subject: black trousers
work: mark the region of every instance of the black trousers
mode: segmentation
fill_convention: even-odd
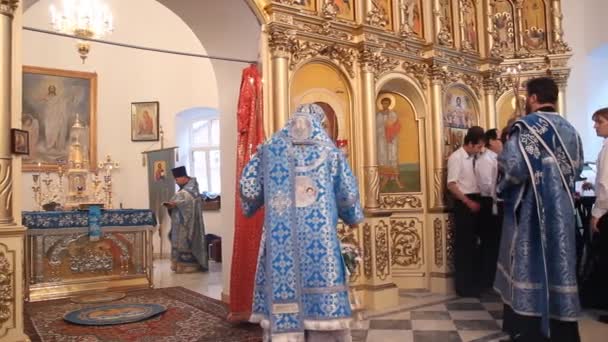
[[[479,258],[481,262],[480,285],[482,289],[487,289],[492,288],[495,276],[502,228],[502,203],[497,205],[498,209],[497,215],[493,213],[493,199],[490,197],[485,197],[481,196],[481,204],[479,230],[479,234],[481,242],[479,253]]]
[[[541,331],[541,318],[521,315],[514,312],[511,307],[505,304],[503,315],[503,331],[507,333],[513,342],[580,342],[580,337],[578,329],[578,322],[567,322],[550,319],[550,337],[545,337]]]
[[[454,215],[455,227],[454,236],[455,288],[457,295],[465,297],[474,297],[479,296],[481,286],[478,275],[480,269],[479,250],[477,242],[479,238],[478,232],[479,220],[479,213],[473,213],[464,203],[459,200],[455,200],[454,207]],[[480,199],[479,195],[467,195],[470,199],[479,203]]]

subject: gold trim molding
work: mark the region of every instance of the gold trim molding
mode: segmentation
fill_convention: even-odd
[[[434,241],[434,253],[435,265],[438,267],[442,267],[444,263],[443,256],[443,226],[440,218],[435,218],[433,223]]]
[[[363,227],[363,254],[364,254],[363,258],[364,272],[366,279],[371,279],[373,275],[372,256],[372,237],[371,226],[369,223],[365,223]]]

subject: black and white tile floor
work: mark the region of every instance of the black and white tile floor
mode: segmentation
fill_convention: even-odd
[[[483,295],[479,298],[457,298],[440,300],[407,308],[402,311],[376,316],[357,322],[352,330],[353,342],[429,342],[433,341],[450,342],[491,342],[506,339],[506,335],[501,332],[503,304],[498,296],[492,293]]]

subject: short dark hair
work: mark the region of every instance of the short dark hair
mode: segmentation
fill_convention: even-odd
[[[529,96],[536,95],[538,103],[548,103],[555,104],[557,103],[559,90],[557,85],[553,79],[548,77],[540,77],[529,80],[526,85],[526,89]]]
[[[491,140],[498,140],[498,131],[495,127],[494,129],[490,129],[485,132],[485,136],[486,146],[488,147]]]
[[[608,120],[608,107],[604,107],[606,108],[602,108],[594,112],[594,113],[592,116],[592,120],[596,121],[598,117],[601,117],[605,119],[606,120]]]
[[[474,144],[478,144],[481,142],[485,142],[485,133],[483,128],[479,126],[473,126],[468,129],[466,136],[465,134],[464,143],[464,145],[467,145],[471,143]]]

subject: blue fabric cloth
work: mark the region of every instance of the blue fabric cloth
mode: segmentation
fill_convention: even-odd
[[[357,182],[343,153],[334,145],[322,126],[324,114],[318,105],[300,106],[285,127],[276,133],[258,149],[257,153],[244,168],[240,182],[242,204],[245,215],[252,215],[260,206],[265,205],[265,221],[256,276],[252,320],[261,322],[263,327],[270,330],[273,341],[291,340],[298,341],[303,340],[304,330],[337,330],[347,328],[351,315],[346,274],[336,227],[340,217],[347,224],[357,223],[363,219]]]
[[[504,217],[500,251],[494,288],[500,292],[504,302],[520,315],[541,317],[543,333],[550,337],[549,318],[564,321],[577,321],[580,311],[576,276],[575,211],[573,199],[574,181],[582,170],[583,153],[581,141],[577,132],[565,119],[554,113],[532,113],[514,123],[509,139],[498,159],[503,178],[498,186],[499,196],[504,199]]]
[[[96,241],[100,239],[101,235],[101,226],[100,222],[101,216],[101,206],[97,205],[89,206],[88,212],[89,232],[89,239],[92,241]]]
[[[204,242],[205,230],[202,207],[202,198],[200,195],[198,183],[195,177],[191,177],[189,181],[172,197],[170,201],[176,204],[175,208],[169,210],[171,218],[171,227],[170,236],[172,251],[172,260],[178,268],[180,264],[188,266],[200,265],[201,269],[208,270],[208,262],[207,247]]]
[[[29,229],[77,228],[89,227],[88,211],[53,211],[49,212],[39,211],[26,211],[22,213],[22,224]],[[118,210],[102,210],[100,221],[101,226],[156,226],[157,223],[156,218],[152,211],[148,209],[120,209]]]

